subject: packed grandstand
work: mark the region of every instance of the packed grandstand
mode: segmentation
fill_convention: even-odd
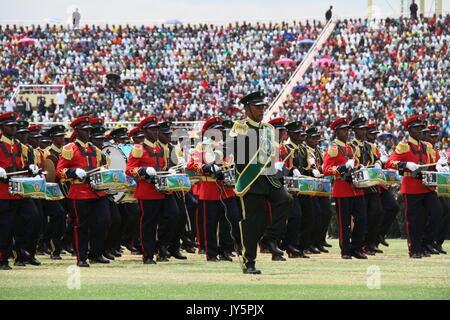
[[[0,26],[0,111],[16,111],[26,114],[19,97],[12,98],[15,89],[22,84],[64,84],[66,94],[59,94],[53,102],[38,98],[32,106],[34,111],[26,118],[39,122],[68,121],[85,113],[112,122],[136,121],[153,114],[175,121],[203,120],[218,115],[233,119],[241,117],[238,100],[247,93],[261,89],[271,98],[275,98],[322,30],[325,23],[314,21],[299,22],[279,23],[238,23],[221,26],[215,25],[149,26],[86,26],[78,30],[57,26]],[[449,129],[450,83],[449,43],[450,39],[450,15],[415,20],[407,18],[389,18],[381,20],[353,19],[338,21],[331,35],[315,59],[322,62],[312,64],[275,116],[283,115],[290,120],[302,120],[305,125],[314,125],[323,128],[325,142],[330,140],[328,126],[336,116],[358,114],[378,122],[379,128],[388,138],[401,139],[404,135],[402,125],[404,119],[418,113],[425,114],[430,124],[439,124],[445,148]],[[27,42],[18,42],[25,38],[32,38]]]

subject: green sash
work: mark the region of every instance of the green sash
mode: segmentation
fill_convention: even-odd
[[[250,188],[253,183],[261,174],[264,169],[271,160],[274,153],[274,129],[271,125],[267,124],[263,124],[262,133],[259,137],[259,149],[255,153],[249,162],[239,175],[237,175],[237,179],[235,187],[235,192],[237,196],[244,196],[245,194]]]

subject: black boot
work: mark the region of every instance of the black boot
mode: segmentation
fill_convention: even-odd
[[[320,252],[327,253],[329,253],[329,250],[325,249],[323,245],[318,245],[317,248]]]
[[[385,237],[381,235],[378,236],[378,241],[383,245],[387,247],[389,246],[389,243],[387,243]]]
[[[115,256],[112,254],[111,250],[106,250],[103,252],[103,256],[107,259],[111,260],[115,260]]]
[[[105,264],[109,264],[110,262],[110,261],[106,259],[102,256],[101,255],[98,257],[94,257],[90,258],[90,263],[93,264],[98,263]]]
[[[447,254],[447,253],[443,248],[441,244],[439,244],[435,243],[434,248],[441,254]]]
[[[80,261],[77,261],[77,266],[80,267],[89,267],[90,265],[84,260]]]
[[[244,274],[261,274],[261,271],[255,268],[255,263],[253,262],[249,262],[251,263],[246,263],[244,268],[243,271]]]
[[[428,251],[428,253],[433,254],[439,254],[439,251],[436,250],[433,246],[434,245],[428,244],[424,246],[424,250]]]
[[[172,257],[174,257],[176,259],[184,260],[188,258],[180,253],[182,252],[178,251],[180,250],[175,250],[170,253]]]
[[[272,261],[286,261],[286,259],[280,254],[273,254],[272,257]]]
[[[318,254],[322,253],[313,245],[310,245],[312,246],[309,246],[308,250],[313,254]]]
[[[284,252],[280,249],[275,241],[264,241],[264,245],[269,249],[272,254],[278,255],[282,255],[283,253]]]

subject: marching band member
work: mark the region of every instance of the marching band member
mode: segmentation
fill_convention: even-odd
[[[445,196],[438,196],[439,200],[441,204],[442,210],[442,219],[438,224],[438,228],[437,233],[433,241],[430,240],[428,245],[425,245],[425,248],[431,253],[435,253],[446,254],[447,252],[443,249],[442,245],[445,240],[447,235],[450,228],[450,205],[449,198]],[[431,125],[424,130],[425,136],[426,141],[433,146],[434,154],[439,157],[436,158],[436,171],[441,172],[449,172],[448,162],[447,157],[441,157],[438,149],[435,144],[439,141],[439,135],[440,127],[435,125]],[[433,232],[433,227],[431,223],[429,223],[433,221],[429,221],[426,230],[427,233]],[[425,242],[427,238],[432,239],[433,235],[431,234],[424,238]],[[438,252],[435,252],[431,249],[434,249]]]
[[[171,256],[177,259],[187,259],[187,257],[181,254],[180,249],[181,242],[180,244],[182,230],[185,223],[186,214],[181,214],[182,210],[184,212],[185,204],[183,199],[184,191],[179,191],[166,195],[166,201],[175,202],[178,206],[172,206],[169,204],[168,208],[173,209],[166,211],[160,227],[158,231],[158,239],[168,239],[164,241],[169,244],[167,248],[168,251]],[[165,148],[168,155],[169,168],[176,166],[178,163],[178,158],[174,152],[174,147],[171,143],[172,130],[170,121],[164,121],[159,123],[159,133],[158,138],[161,145]]]
[[[127,133],[134,144],[142,144],[145,138],[144,134],[140,128],[134,128]]]
[[[42,216],[39,211],[38,207],[41,202],[40,199],[36,199],[25,197],[20,200],[24,203],[28,203],[30,208],[34,207],[36,210],[31,210],[22,211],[16,219],[14,231],[15,247],[13,252],[16,256],[14,266],[22,266],[28,263],[35,265],[40,265],[39,261],[35,259],[36,250],[40,235]],[[29,132],[28,128],[29,124],[28,121],[23,120],[19,120],[18,123],[15,137],[17,141],[27,148],[27,153],[25,157],[27,158],[29,163],[32,164],[37,168],[41,167],[39,152],[32,148],[28,143]]]
[[[408,131],[410,138],[406,141],[400,142],[396,147],[394,152],[388,159],[386,166],[399,171],[404,176],[402,180],[400,192],[403,194],[405,205],[406,229],[408,237],[407,241],[408,245],[410,258],[420,258],[430,255],[424,249],[424,243],[423,239],[424,233],[424,224],[422,221],[422,213],[426,212],[434,229],[429,233],[434,237],[437,231],[437,227],[442,215],[442,209],[440,204],[434,187],[429,187],[422,184],[420,169],[420,165],[432,164],[440,156],[435,153],[431,144],[421,141],[422,134],[422,130],[425,126],[423,118],[419,116],[414,116],[407,119],[404,123],[404,128]]]
[[[223,163],[223,154],[217,158],[218,151],[221,147],[222,131],[219,136],[215,136],[216,140],[207,139],[207,131],[212,129],[223,130],[222,119],[219,117],[215,117],[206,121],[202,128],[202,133],[204,140],[198,144],[195,151],[191,154],[191,158],[186,168],[189,170],[202,174],[202,179],[198,186],[199,205],[198,210],[203,220],[204,241],[207,261],[232,261],[231,252],[233,249],[233,241],[230,234],[230,226],[226,217],[237,217],[238,215],[238,209],[233,189],[229,188],[225,188],[223,180],[223,173],[218,164]],[[220,225],[219,242],[217,238],[217,229]],[[231,218],[232,221],[237,219]]]
[[[37,209],[35,205],[32,201],[23,201],[20,195],[11,195],[8,190],[8,173],[25,170],[29,170],[34,174],[39,173],[39,168],[28,160],[28,148],[23,144],[15,140],[18,122],[17,123],[18,114],[14,112],[8,112],[0,115],[0,128],[2,134],[0,140],[0,270],[11,270],[8,262],[13,246],[13,238],[14,226],[18,217],[30,217],[29,221],[34,221],[34,217],[38,217]],[[22,239],[15,239],[15,249],[17,253],[16,260],[18,266],[24,266],[26,262],[35,265],[41,264],[32,256],[27,251],[33,245],[37,245],[25,237]],[[30,235],[27,231],[23,234]]]
[[[378,232],[382,217],[381,213],[383,212],[378,186],[371,187],[363,188],[366,207],[367,222],[367,226],[365,238],[365,246],[362,248],[367,255],[374,255],[377,253],[384,253],[376,245],[378,241]],[[360,150],[358,158],[360,164],[365,167],[374,167],[380,169],[382,168],[382,162],[377,156],[375,150],[370,143],[366,142],[367,130],[368,132],[367,119],[364,117],[358,117],[350,122],[350,126],[355,135],[351,143]]]
[[[391,227],[400,208],[398,204],[393,195],[392,191],[386,185],[382,184],[379,186],[380,198],[383,211],[381,222],[378,229],[377,234],[377,240],[374,247],[378,248],[378,244],[380,243],[387,247],[389,245],[386,241],[386,236]],[[381,150],[376,143],[376,138],[379,133],[376,123],[369,123],[368,125],[367,140],[371,145],[376,155],[380,160],[384,167],[389,157],[381,154]]]
[[[70,125],[76,133],[76,138],[75,142],[65,145],[62,149],[61,155],[56,170],[56,175],[61,179],[71,179],[72,181],[68,194],[76,220],[74,230],[76,253],[77,251],[77,266],[82,267],[90,267],[86,261],[89,257],[90,263],[110,263],[102,255],[104,248],[104,243],[111,217],[108,204],[105,193],[92,190],[90,183],[87,183],[85,179],[90,171],[100,168],[101,156],[101,151],[91,143],[89,141],[92,126],[91,125],[89,116],[83,116],[74,120]],[[88,243],[91,236],[91,245],[88,256]]]
[[[358,259],[367,259],[367,256],[362,252],[362,248],[366,231],[366,208],[364,200],[364,191],[353,187],[350,174],[352,169],[359,167],[358,154],[359,156],[359,149],[354,147],[348,142],[349,134],[349,125],[346,118],[342,117],[335,120],[329,127],[335,131],[336,138],[326,152],[323,165],[323,173],[328,176],[333,175],[335,179],[332,189],[332,196],[336,199],[336,203],[339,225],[339,242],[341,250],[341,258],[351,260],[352,256]],[[352,216],[354,223],[353,231],[351,229],[351,220]]]
[[[108,201],[111,218],[111,222],[108,228],[107,236],[106,236],[104,244],[103,256],[109,260],[115,260],[115,257],[120,257],[121,233],[122,218],[117,204],[116,204],[112,195],[107,195],[106,197]],[[106,130],[103,125],[105,121],[101,118],[92,118],[90,120],[92,128],[90,136],[90,140],[95,147],[102,150],[105,145],[105,134]],[[111,162],[111,160],[109,156],[101,152],[101,158],[100,165],[108,169]]]
[[[44,243],[50,242],[51,251],[50,258],[54,260],[61,260],[62,242],[62,237],[65,231],[65,223],[66,213],[68,210],[65,200],[59,200],[55,201],[47,200],[42,201],[44,215],[48,220],[47,226],[43,238]],[[53,159],[55,168],[60,157],[61,151],[65,143],[65,127],[62,125],[55,125],[48,129],[48,134],[52,141],[52,144],[44,150],[45,159]]]
[[[326,242],[327,231],[329,226],[332,214],[330,196],[315,196],[312,198],[313,202],[314,211],[316,211],[314,229],[312,233],[313,238],[312,243],[312,250],[316,249],[321,252],[328,253],[329,251],[324,247],[331,247],[331,245]],[[311,167],[308,175],[318,178],[323,176],[322,167],[324,156],[324,152],[320,146],[321,135],[316,127],[311,127],[306,130],[306,147],[310,158],[308,161]]]
[[[243,257],[244,263],[243,270],[244,274],[258,274],[262,272],[254,267],[257,253],[257,245],[269,224],[268,213],[270,205],[272,212],[272,225],[277,230],[283,230],[286,226],[287,218],[292,208],[293,200],[276,176],[270,165],[275,160],[273,156],[273,144],[275,136],[274,128],[270,124],[262,123],[264,111],[267,105],[264,95],[259,92],[252,92],[239,101],[244,105],[246,118],[240,121],[236,121],[231,131],[230,135],[234,136],[235,160],[237,177],[235,190],[236,194],[240,199],[243,218],[240,222],[243,250]],[[275,170],[281,169],[284,165],[278,161]],[[275,242],[279,239],[268,239],[269,243]]]
[[[134,197],[139,200],[139,204],[141,216],[140,221],[140,235],[144,264],[156,264],[153,258],[155,254],[157,244],[156,240],[157,226],[164,214],[166,195],[155,190],[155,186],[154,179],[158,171],[167,169],[168,163],[168,155],[163,146],[159,143],[158,138],[159,125],[155,116],[150,116],[140,122],[139,127],[144,133],[145,137],[143,144],[135,144],[128,159],[126,170],[127,175],[138,179]],[[163,255],[168,255],[167,250],[162,250],[159,248]]]

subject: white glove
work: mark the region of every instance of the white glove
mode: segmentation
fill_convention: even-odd
[[[186,164],[186,161],[184,157],[179,157],[177,158],[178,162],[179,165],[183,165]]]
[[[379,163],[375,163],[374,166],[375,168],[382,169],[382,167]]]
[[[437,164],[436,166],[436,170],[439,172],[450,172],[450,168],[447,166],[446,165],[444,166]]]
[[[78,168],[77,168],[75,172],[76,176],[77,176],[81,179],[84,179],[82,178],[86,177],[87,174],[85,170]]]
[[[275,162],[275,169],[279,171],[282,171],[283,170],[284,162]]]
[[[0,167],[0,178],[6,179],[7,178],[7,174],[4,168]]]
[[[345,164],[346,168],[354,168],[355,160],[353,159],[348,160]]]
[[[36,175],[39,171],[39,167],[36,165],[33,164],[29,165],[29,170],[33,171],[32,172],[32,174]]]
[[[106,171],[106,169],[102,166],[101,166],[99,171]]]
[[[175,169],[170,169],[167,171],[171,174],[176,174],[177,173]]]
[[[410,170],[410,171],[414,171],[418,169],[419,168],[417,164],[412,162],[407,162],[406,164],[406,168]]]
[[[315,178],[316,177],[320,177],[321,175],[320,171],[316,169],[313,169],[312,172]]]
[[[388,161],[389,157],[385,155],[382,155],[380,158],[381,162],[386,163]]]
[[[296,167],[293,171],[293,175],[294,177],[298,177],[302,174],[300,172]]]
[[[437,161],[438,166],[439,165],[442,166],[446,166],[447,164],[447,159],[446,159],[442,157]]]
[[[313,166],[311,165],[315,165],[315,159],[310,157],[310,158],[308,159],[309,165]]]
[[[146,170],[146,174],[149,176],[153,176],[157,175],[156,170],[152,167],[148,167]]]

